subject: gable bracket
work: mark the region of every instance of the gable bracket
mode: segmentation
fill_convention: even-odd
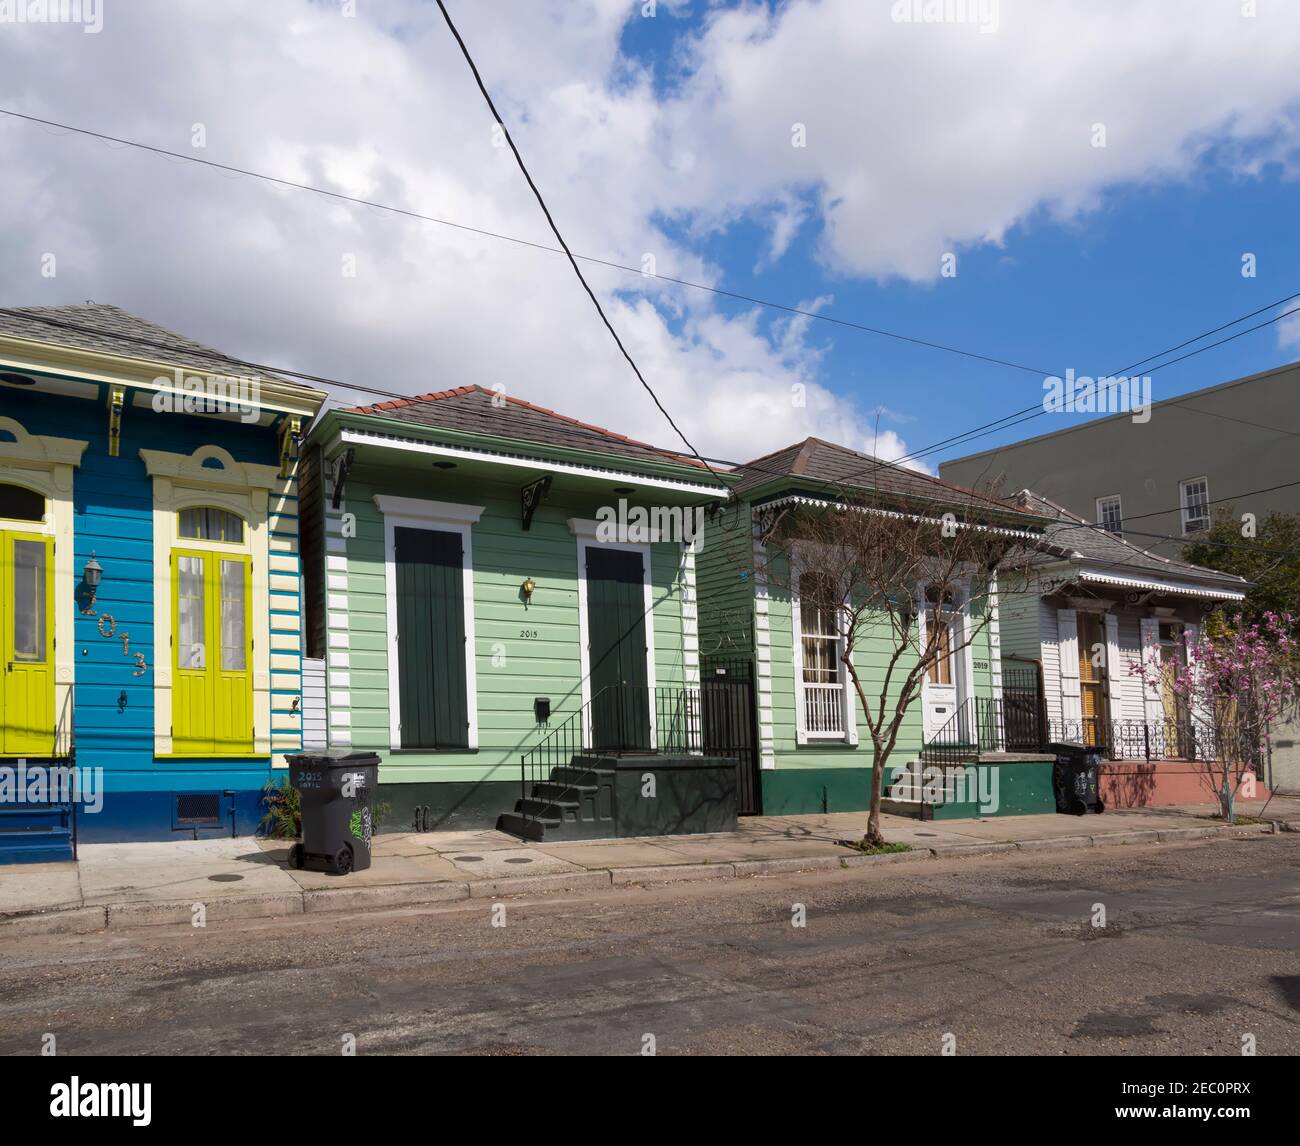
[[[529,531],[536,508],[549,493],[552,485],[552,475],[546,474],[521,488],[521,502],[522,530]]]

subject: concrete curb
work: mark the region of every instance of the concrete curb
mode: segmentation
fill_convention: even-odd
[[[295,892],[216,897],[202,901],[209,921],[387,908],[563,891],[597,890],[612,887],[790,874],[1013,852],[1140,844],[1173,844],[1300,830],[1300,821],[1272,821],[1258,825],[1224,825],[1077,835],[1019,841],[940,844],[871,856],[845,850],[845,854],[701,864],[686,864],[588,870],[493,879],[302,890]],[[192,923],[195,899],[164,901],[137,901],[79,906],[0,916],[0,937],[88,933],[107,929]]]
[[[494,898],[502,896],[564,890],[584,890],[610,887],[611,873],[605,870],[589,871],[583,870],[578,872],[547,874],[484,880],[468,884],[470,898]]]
[[[936,858],[943,858],[989,854],[1012,851],[1017,848],[1017,844],[1010,842],[979,842],[975,843],[940,845],[935,845],[928,849]]]
[[[180,901],[136,901],[107,905],[107,927],[112,928],[161,925],[193,922],[195,904],[202,902],[206,921],[212,921],[303,914],[303,893],[292,893],[218,897],[203,901],[192,899]]]
[[[664,865],[630,868],[618,868],[610,869],[611,882],[615,885],[734,878],[736,874],[735,863],[728,862],[715,864],[696,864]]]
[[[302,893],[304,913],[315,913],[346,909],[352,907],[398,907],[413,904],[456,901],[470,898],[470,884],[464,880],[421,884],[382,885],[331,889],[307,890]]]
[[[1143,844],[1159,844],[1159,832],[1155,830],[1137,830],[1137,831],[1118,833],[1101,833],[1091,836],[1093,846]]]

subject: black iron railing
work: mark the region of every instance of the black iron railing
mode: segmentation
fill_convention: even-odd
[[[1234,727],[1190,717],[1152,722],[1108,719],[1095,716],[1075,720],[1050,722],[1049,742],[1081,744],[1098,750],[1107,760],[1178,760],[1210,762],[1222,759],[1226,751],[1233,759],[1237,733]]]
[[[972,761],[984,753],[1043,751],[1045,729],[1038,697],[1013,695],[1000,698],[972,697],[961,702],[944,726],[923,743],[922,759],[940,765],[953,765]]]

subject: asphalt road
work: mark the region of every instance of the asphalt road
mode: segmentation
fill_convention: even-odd
[[[658,1054],[937,1054],[951,1035],[958,1055],[1240,1055],[1243,1035],[1254,1035],[1258,1055],[1300,1054],[1300,835],[1176,846],[1100,849],[943,861],[796,876],[618,889],[598,896],[558,894],[504,901],[504,927],[499,904],[475,900],[418,910],[139,929],[82,936],[0,939],[0,1053],[34,1055],[51,1032],[59,1054],[338,1054],[350,1035],[359,1054],[638,1054],[652,1037]],[[1105,907],[1106,926],[1094,926],[1095,904]],[[793,926],[798,904],[806,910],[805,926]]]

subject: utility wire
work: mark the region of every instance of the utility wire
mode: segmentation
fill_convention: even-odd
[[[501,232],[486,229],[297,181],[180,152],[0,107],[1,115],[97,140],[118,149],[134,149],[291,189],[308,192],[332,199],[442,226],[554,254],[566,254],[569,258],[746,303],[995,365],[1002,366],[1041,376],[1051,373],[1027,365],[784,303],[619,263],[613,260],[575,252]]]
[[[1050,371],[814,311],[668,275],[664,275],[604,259],[360,197],[184,153],[1,107],[0,115],[94,139],[118,149],[134,149],[313,194],[496,239],[598,265],[831,324],[1045,377],[1052,375]],[[898,464],[920,459],[952,445],[962,444],[1029,421],[1045,412],[1038,403],[911,452],[888,464]],[[1148,357],[1117,373],[1124,374],[1148,361],[1190,345],[1282,303],[1300,297],[1299,291],[1257,310]],[[1269,321],[1274,322],[1296,311],[1292,310]],[[1212,416],[1228,418],[1206,411],[1195,411]],[[312,375],[296,375],[314,381]],[[409,397],[392,393],[389,397]]]
[[[578,263],[558,227],[542,195],[528,169],[505,123],[497,109],[464,40],[453,22],[443,0],[437,0],[438,6],[451,33],[460,49],[478,88],[494,118],[500,128],[529,187],[537,201],[553,234],[563,250],[574,272],[597,312],[602,322],[643,388],[680,439],[716,480],[720,480],[712,468],[702,457],[669,413],[642,373],[607,316],[599,300],[587,282]]]
[[[412,400],[412,395],[281,367],[274,367],[234,357],[213,349],[114,332],[113,339],[147,348],[206,357],[234,368],[297,379],[342,390],[395,400]],[[0,314],[77,333],[102,336],[103,330],[14,308],[0,308]],[[763,466],[760,462],[738,462],[717,456],[699,461],[778,477],[788,477],[786,472]],[[1300,551],[1263,550],[1256,546],[1217,542],[1197,538],[1189,540],[1230,548],[1238,548],[1284,556],[1300,557]],[[648,455],[661,457],[672,452],[629,439],[622,439],[623,444],[643,447]],[[1188,538],[1123,530],[1141,536],[1184,544],[1190,543]],[[1226,500],[1234,500],[1287,487],[1297,482],[1258,490],[1241,492]],[[1100,524],[1070,520],[1071,524],[1110,533]],[[842,487],[846,478],[835,482],[825,481],[821,483],[831,490]],[[954,493],[970,493],[977,492],[954,487]],[[990,496],[976,493],[982,500],[997,501]],[[710,473],[718,480],[716,471],[709,469]],[[1177,512],[1179,508],[1156,512]],[[1139,520],[1135,517],[1124,520]]]

